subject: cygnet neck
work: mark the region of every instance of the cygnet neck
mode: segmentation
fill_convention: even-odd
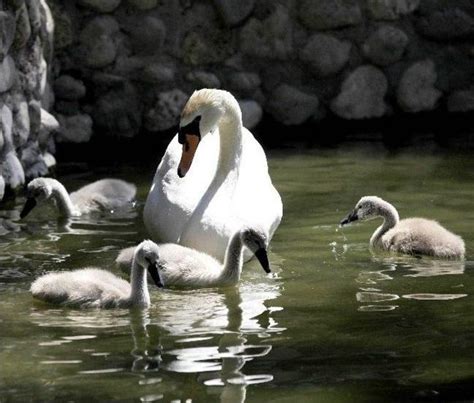
[[[376,246],[380,243],[381,238],[385,233],[398,224],[399,220],[399,215],[397,211],[394,206],[387,202],[382,200],[377,206],[378,216],[382,217],[384,221],[381,226],[379,226],[373,234],[370,240],[370,246]]]

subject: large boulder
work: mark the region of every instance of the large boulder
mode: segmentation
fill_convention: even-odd
[[[155,53],[162,49],[166,36],[166,27],[162,20],[153,16],[145,16],[140,19],[140,23],[138,25],[136,19],[131,19],[126,26],[126,29],[129,33],[132,40],[133,46],[135,52]]]
[[[388,25],[383,25],[374,32],[369,37],[364,43],[362,48],[365,56],[373,63],[381,66],[385,66],[399,61],[402,57],[409,40],[407,35],[401,30],[395,27]]]
[[[0,61],[2,61],[8,53],[10,48],[13,43],[15,36],[15,32],[16,24],[15,19],[12,13],[8,13],[0,10]]]
[[[8,91],[15,83],[17,79],[17,71],[12,56],[6,56],[0,64],[0,93]]]
[[[66,142],[77,143],[88,142],[92,135],[93,129],[92,131],[93,123],[92,118],[86,114],[81,114],[73,116],[68,116],[58,115],[57,118],[60,125],[60,129],[57,134],[56,138],[58,142]]]
[[[286,84],[282,84],[274,89],[270,95],[267,103],[266,108],[275,119],[276,120],[286,125],[298,125],[303,123],[316,113],[319,105],[319,101],[317,96],[308,94]]]
[[[255,6],[256,0],[213,0],[214,5],[223,21],[227,26],[232,27],[238,25],[248,17],[252,12]]]
[[[287,9],[282,6],[277,6],[273,13],[263,20],[251,18],[244,27],[240,30],[240,48],[243,53],[251,56],[260,57],[264,57],[272,59],[286,59],[290,54],[292,50],[292,33],[291,20]]]
[[[119,25],[113,17],[109,16],[100,16],[95,18],[87,24],[80,34],[80,41],[82,45],[83,61],[87,67],[98,68],[102,68],[113,63],[117,54],[117,50],[116,37],[119,32]]]
[[[346,119],[353,119],[376,118],[383,116],[386,111],[386,105],[384,101],[388,86],[386,77],[382,71],[375,67],[370,65],[365,65],[359,67],[350,74],[343,82],[339,95],[332,101],[330,106],[332,111],[337,115]]]
[[[434,62],[428,59],[413,64],[404,72],[397,88],[397,97],[398,103],[403,110],[409,112],[420,112],[434,109],[437,105],[437,103],[442,94],[435,86],[437,75]]]
[[[325,30],[339,28],[347,26],[357,25],[362,22],[362,15],[361,10],[358,4],[355,0],[303,0],[299,2],[299,17],[302,23],[308,28],[315,30]]]
[[[178,89],[159,93],[156,101],[152,108],[148,110],[145,116],[145,128],[150,131],[162,131],[170,129],[178,125],[181,112],[189,97],[185,93]]]
[[[348,41],[342,41],[330,35],[322,34],[316,34],[311,37],[306,45],[300,52],[300,59],[307,63],[311,68],[312,72],[317,76],[324,77],[337,73],[345,66],[349,59],[351,47],[351,43]]]
[[[371,17],[377,20],[398,20],[401,16],[409,14],[416,10],[420,4],[420,0],[366,0],[368,10]]]

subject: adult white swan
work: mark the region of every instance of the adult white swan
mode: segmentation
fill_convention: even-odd
[[[281,198],[271,182],[265,153],[250,131],[243,127],[240,107],[235,98],[227,91],[212,89],[202,89],[193,93],[182,111],[179,133],[172,139],[157,169],[144,209],[144,222],[152,238],[164,242],[176,242],[206,253],[222,261],[230,238],[243,224],[264,229],[272,237],[282,218],[282,205]],[[252,256],[247,251],[246,258]]]

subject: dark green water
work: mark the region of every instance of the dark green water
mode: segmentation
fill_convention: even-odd
[[[45,211],[23,223],[18,220],[22,199],[13,210],[3,210],[0,243],[0,401],[100,401],[107,400],[154,401],[293,402],[308,401],[329,402],[435,400],[472,400],[474,396],[474,262],[472,258],[474,207],[474,161],[469,155],[426,155],[414,152],[390,155],[377,147],[358,151],[293,151],[273,153],[270,160],[272,177],[284,200],[284,219],[271,245],[272,275],[267,277],[253,261],[245,267],[242,281],[236,288],[187,291],[151,289],[152,307],[145,311],[111,310],[73,310],[42,305],[31,298],[28,289],[34,278],[50,270],[68,270],[92,265],[117,271],[113,264],[117,251],[146,237],[140,216],[154,171],[146,169],[108,170],[107,175],[131,180],[140,187],[137,208],[110,216],[79,218],[64,226]],[[340,229],[337,224],[362,195],[378,195],[395,204],[401,217],[420,216],[434,218],[466,240],[467,256],[464,262],[449,262],[369,252],[368,239],[378,223],[369,222]],[[71,191],[101,175],[59,176]]]

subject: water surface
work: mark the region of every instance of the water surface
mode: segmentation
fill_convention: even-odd
[[[136,401],[265,401],[284,402],[307,401],[349,402],[358,401],[463,400],[474,399],[474,283],[472,255],[474,207],[474,162],[469,155],[451,154],[428,155],[417,152],[390,153],[374,147],[360,150],[290,150],[270,153],[271,174],[284,202],[284,219],[272,242],[270,257],[273,273],[267,277],[254,261],[247,264],[238,287],[189,291],[151,289],[152,307],[147,310],[75,310],[50,306],[34,301],[28,291],[31,281],[44,272],[96,266],[121,274],[113,265],[118,249],[135,244],[147,236],[141,221],[143,205],[154,171],[144,168],[109,169],[107,174],[133,181],[140,187],[137,207],[107,215],[77,218],[67,223],[56,221],[46,209],[21,222],[18,216],[23,200],[0,212],[0,380],[0,401],[56,400],[82,401],[125,400]],[[401,217],[420,216],[434,218],[466,239],[467,257],[463,263],[369,252],[368,241],[378,222],[361,223],[340,229],[337,225],[362,195],[379,195],[396,205]],[[93,172],[82,175],[59,175],[70,191],[102,175]]]

